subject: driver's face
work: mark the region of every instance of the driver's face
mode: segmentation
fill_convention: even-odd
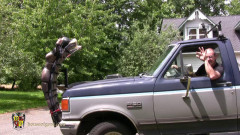
[[[206,57],[209,63],[213,66],[216,62],[216,56],[214,52],[215,51],[208,49],[210,50],[206,50]]]

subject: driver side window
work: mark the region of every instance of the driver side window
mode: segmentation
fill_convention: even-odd
[[[168,79],[169,78],[176,78],[180,77],[182,73],[181,70],[181,63],[180,54],[178,54],[176,58],[175,58],[171,64],[171,65],[168,69],[164,76],[164,78]]]
[[[182,49],[178,54],[177,56],[172,62],[168,68],[164,75],[164,78],[167,79],[179,78],[185,76],[190,76],[194,77],[196,72],[199,68],[204,62],[200,60],[200,59],[196,57],[196,52],[199,52],[199,47],[204,47],[204,49],[210,48],[214,49],[215,54],[218,56],[216,60],[218,64],[222,64],[221,55],[220,55],[218,46],[215,44],[210,44],[208,45],[191,46],[183,47]],[[181,64],[182,62],[183,66]]]

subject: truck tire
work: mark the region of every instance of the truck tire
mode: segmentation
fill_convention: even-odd
[[[118,122],[113,121],[109,121],[107,122],[102,122],[98,124],[94,127],[93,128],[90,132],[89,135],[133,135],[133,134],[127,127],[122,124]]]

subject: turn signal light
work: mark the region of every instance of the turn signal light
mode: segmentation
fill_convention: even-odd
[[[62,99],[61,103],[62,111],[69,111],[69,98],[65,99]]]

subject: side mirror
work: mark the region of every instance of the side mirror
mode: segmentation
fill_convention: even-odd
[[[180,81],[183,82],[181,83],[188,82],[188,79],[189,77],[194,75],[193,68],[191,64],[186,64],[185,66],[184,64],[183,73],[184,71],[183,75],[184,75],[181,79],[180,77]]]
[[[194,72],[193,74],[193,69],[192,64],[187,64],[185,65],[184,66],[184,75],[187,76],[193,76]]]

